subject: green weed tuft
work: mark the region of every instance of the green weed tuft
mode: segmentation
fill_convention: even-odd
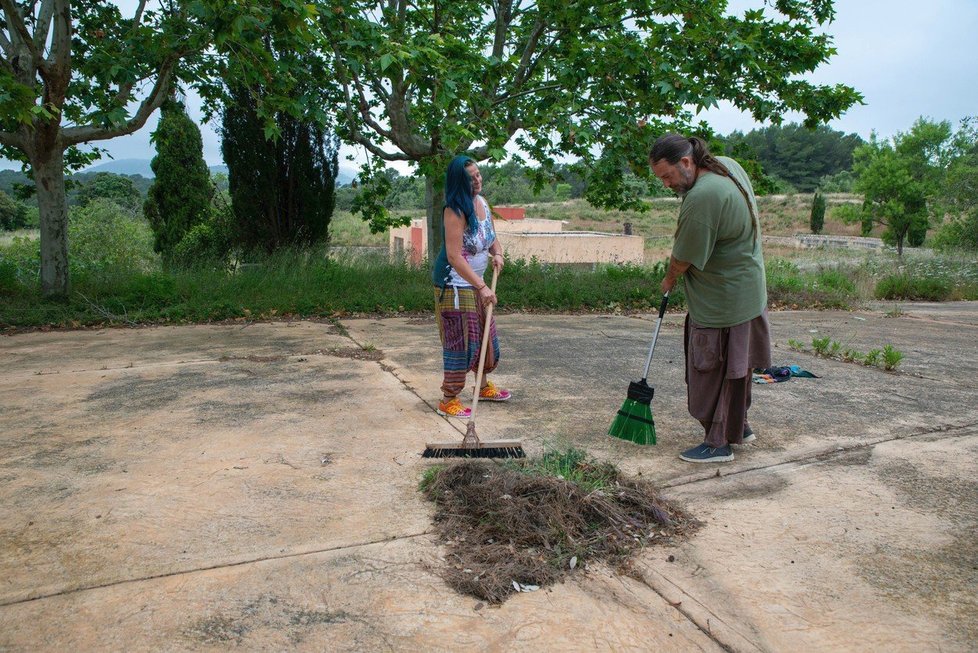
[[[613,486],[618,476],[618,472],[613,464],[596,462],[584,451],[572,447],[565,450],[554,450],[545,452],[540,459],[516,465],[524,474],[555,477],[574,483],[586,491],[605,490]]]
[[[884,346],[882,353],[883,359],[883,366],[885,370],[890,371],[894,370],[900,363],[904,357],[903,353],[888,344]]]

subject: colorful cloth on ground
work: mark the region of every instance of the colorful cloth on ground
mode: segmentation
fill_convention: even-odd
[[[742,324],[720,329],[700,326],[687,314],[684,330],[686,380],[688,387],[688,407],[690,414],[702,424],[706,432],[705,441],[710,447],[723,447],[729,444],[739,444],[747,427],[747,413],[751,404],[750,372],[752,368],[770,366],[770,338],[766,308],[760,316]]]
[[[450,286],[444,289],[436,286],[434,290],[437,323],[443,350],[444,379],[441,389],[446,397],[455,397],[464,389],[467,371],[477,372],[483,332],[485,313],[477,302],[475,291],[471,288],[457,288]],[[483,370],[487,374],[496,368],[500,353],[494,318],[489,323],[490,346],[487,352]]]
[[[787,381],[792,377],[815,378],[819,378],[818,376],[795,365],[788,366],[779,366],[764,368],[754,368],[752,376],[752,381],[756,384],[764,384],[777,383]]]

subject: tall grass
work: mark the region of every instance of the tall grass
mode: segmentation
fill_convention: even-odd
[[[431,313],[433,293],[429,270],[387,260],[387,234],[370,234],[364,222],[348,213],[336,212],[331,226],[332,247],[282,251],[272,256],[254,259],[230,272],[215,266],[165,269],[152,250],[152,238],[147,225],[106,205],[96,204],[71,216],[69,236],[72,292],[63,302],[43,299],[38,287],[39,245],[31,234],[16,235],[0,246],[0,327],[20,327],[213,321],[287,316],[328,317],[359,313],[384,314]],[[890,252],[816,251],[781,251],[768,249],[767,280],[770,303],[776,307],[850,308],[861,301],[875,298],[978,299],[978,262],[965,255],[934,255],[924,250],[906,252],[902,258]],[[657,306],[664,265],[555,265],[532,261],[509,261],[499,283],[499,311],[652,311]],[[669,249],[679,203],[673,199],[658,199],[649,212],[602,212],[576,201],[528,206],[527,216],[567,220],[576,228],[617,228],[617,222],[630,221],[657,259]],[[763,200],[767,210],[804,211],[806,204],[793,196]],[[669,304],[677,308],[685,305],[680,285]]]
[[[388,314],[432,312],[434,291],[428,267],[416,268],[374,256],[333,256],[325,249],[286,250],[229,272],[211,268],[159,270],[153,272],[81,273],[73,277],[71,296],[64,302],[43,299],[36,284],[27,285],[14,281],[0,289],[5,295],[0,310],[0,326],[122,324],[133,322],[204,322],[243,318],[256,319],[288,316],[327,317],[359,313]],[[611,311],[620,310],[650,310],[656,303],[663,269],[632,266],[569,267],[510,261],[498,284],[499,310]],[[0,264],[0,285],[5,277],[8,267]],[[682,305],[681,293],[672,305]]]

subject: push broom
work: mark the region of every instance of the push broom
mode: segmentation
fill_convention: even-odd
[[[525,453],[519,440],[498,441],[481,441],[476,432],[475,419],[489,338],[493,304],[490,304],[486,310],[482,341],[472,406],[465,434],[461,442],[437,443],[428,443],[422,455],[425,458],[524,458]],[[492,292],[495,293],[498,274],[498,269],[494,267],[491,288]]]
[[[626,399],[610,427],[608,435],[642,445],[656,445],[656,436],[651,404],[655,389],[647,384],[647,380],[654,350],[668,301],[668,292],[662,298],[651,345],[645,365],[643,377],[639,382],[630,382]]]

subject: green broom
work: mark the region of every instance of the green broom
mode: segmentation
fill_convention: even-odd
[[[656,445],[655,428],[651,406],[654,390],[647,382],[652,357],[661,325],[668,301],[668,293],[664,293],[662,299],[651,345],[645,365],[643,377],[640,381],[629,384],[627,397],[609,429],[608,435],[642,445]]]

